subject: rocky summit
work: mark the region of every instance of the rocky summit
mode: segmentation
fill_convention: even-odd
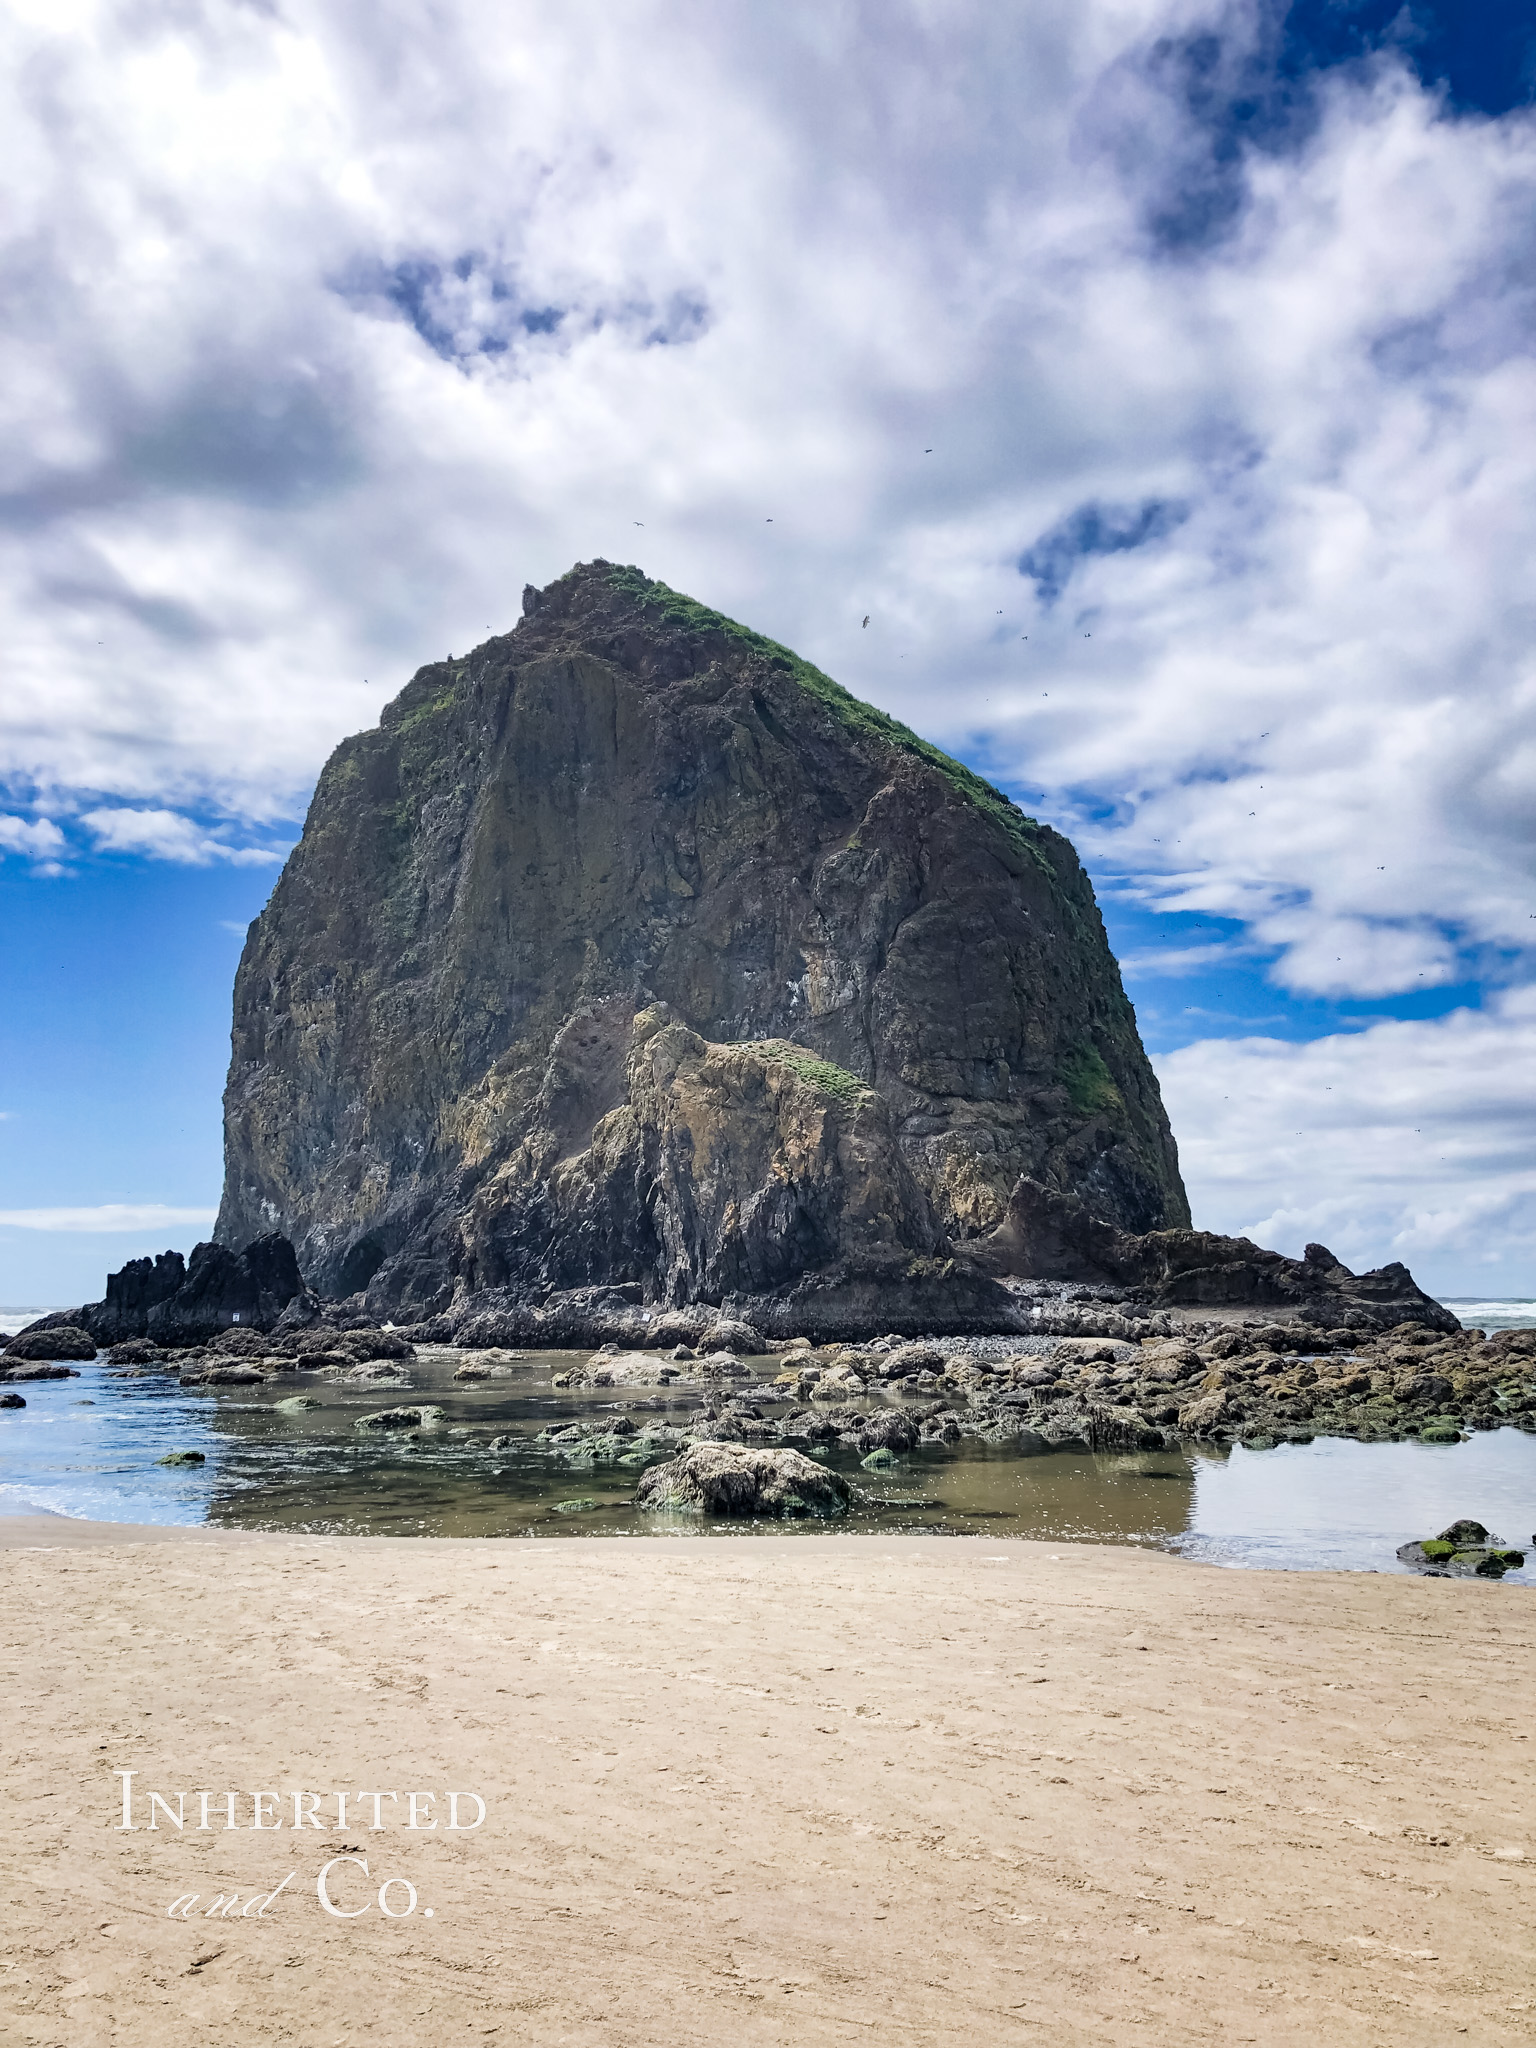
[[[516,631],[419,672],[371,730],[341,744],[322,773],[303,836],[247,943],[236,984],[220,1241],[235,1247],[276,1230],[323,1294],[365,1292],[371,1313],[418,1319],[494,1289],[523,1300],[577,1288],[631,1286],[666,1304],[782,1297],[797,1288],[854,1301],[920,1296],[949,1317],[985,1315],[997,1283],[967,1256],[998,1231],[1021,1176],[1072,1197],[1115,1228],[1138,1234],[1190,1220],[1168,1123],[1089,885],[1071,846],[988,784],[785,649],[629,569],[595,561],[526,596]]]
[[[1439,1311],[1394,1267],[1360,1287],[1326,1252],[1306,1264],[1192,1232],[1173,1138],[1089,884],[1070,844],[983,780],[786,649],[628,568],[595,561],[525,596],[515,631],[418,673],[370,730],[341,744],[322,773],[303,834],[245,948],[236,983],[219,1244],[231,1250],[289,1239],[309,1287],[288,1322],[340,1298],[358,1320],[475,1329],[486,1342],[586,1342],[706,1304],[773,1336],[1039,1329],[1043,1306],[1020,1292],[1042,1278],[1150,1301],[1216,1301],[1306,1305],[1388,1321]],[[167,1298],[159,1322],[204,1321],[224,1274],[196,1290],[149,1271],[132,1286]]]

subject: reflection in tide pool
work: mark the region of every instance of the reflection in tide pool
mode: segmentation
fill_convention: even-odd
[[[454,1353],[427,1354],[408,1368],[406,1384],[383,1388],[295,1375],[263,1387],[182,1390],[162,1377],[119,1379],[101,1365],[85,1365],[78,1380],[25,1383],[26,1410],[0,1413],[0,1506],[135,1523],[193,1523],[310,1533],[506,1537],[709,1534],[725,1539],[774,1532],[929,1532],[1157,1546],[1226,1564],[1397,1570],[1395,1547],[1466,1513],[1518,1544],[1536,1530],[1536,1438],[1504,1429],[1446,1448],[1324,1440],[1262,1452],[1021,1456],[971,1441],[913,1453],[879,1476],[862,1470],[851,1452],[828,1460],[861,1490],[857,1512],[837,1523],[737,1524],[640,1515],[631,1506],[639,1470],[564,1460],[536,1441],[539,1431],[567,1419],[685,1425],[704,1399],[703,1388],[553,1390],[551,1373],[587,1355],[531,1354],[501,1380],[456,1382]],[[443,1409],[443,1427],[421,1434],[359,1431],[361,1418],[398,1403],[428,1401]],[[158,1462],[174,1450],[202,1452],[203,1466],[170,1468]],[[300,1391],[320,1404],[299,1413],[278,1406]]]
[[[1227,1456],[1197,1460],[1190,1533],[1175,1546],[1186,1556],[1248,1567],[1400,1570],[1394,1551],[1399,1543],[1434,1534],[1461,1516],[1476,1519],[1507,1543],[1526,1549],[1531,1562],[1511,1579],[1535,1582],[1536,1439],[1512,1428],[1477,1434],[1459,1446],[1431,1446],[1410,1442],[1367,1444],[1331,1438],[1254,1453],[1237,1446]]]

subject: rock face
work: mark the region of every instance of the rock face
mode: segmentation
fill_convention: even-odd
[[[806,1287],[887,1328],[906,1291],[950,1324],[997,1322],[1005,1296],[967,1254],[1003,1226],[1020,1176],[1034,1178],[1127,1234],[1188,1225],[1173,1140],[1087,880],[1069,844],[961,767],[776,645],[628,570],[596,562],[525,598],[522,624],[464,659],[423,668],[369,732],[342,743],[322,775],[303,835],[246,947],[236,984],[219,1241],[229,1246],[280,1230],[323,1295],[366,1293],[369,1314],[411,1321],[487,1298],[536,1305],[573,1288],[635,1288],[650,1302],[780,1301]]]
[[[1446,1331],[1460,1330],[1458,1318],[1418,1287],[1400,1262],[1357,1276],[1321,1244],[1308,1245],[1299,1261],[1246,1241],[1185,1228],[1128,1234],[1072,1196],[1025,1176],[1015,1188],[1002,1224],[976,1248],[979,1262],[998,1275],[1038,1275],[1128,1289],[1150,1306],[1265,1307],[1305,1310],[1310,1320],[1324,1326],[1356,1316],[1385,1326],[1406,1319]]]
[[[132,1261],[107,1279],[104,1299],[75,1311],[54,1314],[29,1327],[29,1335],[63,1321],[83,1328],[101,1346],[116,1346],[137,1338],[172,1347],[204,1343],[235,1324],[270,1332],[286,1306],[304,1291],[292,1244],[268,1232],[236,1251],[216,1241],[196,1245],[188,1262],[177,1251]]]

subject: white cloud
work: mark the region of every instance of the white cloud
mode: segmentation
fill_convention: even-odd
[[[0,1210],[0,1227],[42,1232],[83,1233],[137,1233],[193,1227],[211,1227],[217,1215],[216,1207],[179,1207],[156,1204],[109,1203],[82,1207],[53,1207]]]
[[[163,809],[94,809],[83,814],[80,821],[91,833],[98,851],[141,855],[185,865],[207,865],[217,860],[237,865],[266,865],[282,861],[284,850],[258,847],[233,847],[179,813]]]
[[[168,815],[171,807],[255,819],[291,814],[332,741],[366,723],[416,664],[510,624],[521,587],[600,553],[642,566],[799,646],[845,682],[1044,796],[1096,862],[1133,876],[1146,900],[1238,919],[1294,988],[1372,994],[1458,978],[1485,951],[1527,954],[1536,925],[1531,832],[1536,674],[1528,580],[1536,539],[1536,370],[1530,346],[1536,123],[1453,118],[1392,61],[1333,75],[1289,146],[1222,157],[1177,72],[1191,36],[1259,34],[1260,11],[1203,0],[1060,0],[1036,7],[712,8],[687,0],[515,10],[478,0],[388,10],[305,0],[283,10],[103,5],[11,16],[1,121],[8,200],[0,612],[9,657],[0,772]],[[180,860],[237,858],[191,825],[165,825],[151,849]],[[1168,242],[1205,209],[1231,232]]]
[[[1387,1021],[1302,1044],[1264,1038],[1201,1041],[1156,1060],[1198,1226],[1247,1236],[1296,1255],[1308,1240],[1322,1241],[1356,1269],[1399,1258],[1437,1292],[1536,1293],[1536,987],[1505,994],[1484,1011],[1462,1010],[1432,1022]]]
[[[1129,979],[1171,978],[1204,973],[1223,962],[1232,960],[1237,949],[1219,942],[1198,942],[1184,947],[1150,948],[1122,955],[1120,963],[1123,975]]]
[[[0,851],[22,854],[36,861],[52,866],[54,857],[64,849],[66,843],[63,834],[56,825],[46,818],[29,821],[10,815],[0,814]]]

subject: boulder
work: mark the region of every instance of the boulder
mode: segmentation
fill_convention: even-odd
[[[942,1374],[948,1362],[945,1353],[936,1346],[916,1343],[898,1346],[889,1353],[882,1369],[882,1377],[897,1379],[913,1376],[920,1372]]]
[[[12,1410],[25,1408],[27,1404],[24,1398],[19,1394],[9,1391],[0,1395],[0,1409]]]
[[[1224,1389],[1204,1394],[1178,1411],[1178,1429],[1183,1434],[1198,1437],[1207,1433],[1219,1425],[1227,1413],[1228,1397]]]
[[[232,1326],[220,1332],[213,1340],[213,1348],[219,1355],[233,1359],[265,1357],[272,1351],[272,1341],[267,1334],[247,1325],[241,1324]]]
[[[877,1410],[864,1419],[858,1431],[858,1448],[865,1453],[881,1450],[897,1453],[911,1450],[919,1440],[919,1428],[913,1417],[899,1409],[887,1408]]]
[[[142,1366],[165,1362],[166,1352],[141,1338],[130,1338],[111,1345],[107,1353],[108,1363],[114,1366]]]
[[[23,1362],[94,1359],[98,1348],[95,1338],[85,1329],[67,1324],[43,1328],[32,1326],[8,1340],[0,1354],[0,1362],[7,1366]]]
[[[1086,1435],[1090,1447],[1094,1452],[1141,1451],[1164,1448],[1165,1441],[1162,1431],[1148,1422],[1133,1408],[1090,1403],[1086,1409]]]
[[[444,1412],[441,1407],[433,1404],[420,1404],[377,1411],[360,1419],[355,1426],[359,1429],[384,1432],[432,1429],[442,1423]]]
[[[637,1489],[636,1505],[643,1510],[743,1517],[774,1517],[842,1514],[849,1505],[850,1489],[845,1479],[792,1449],[769,1450],[712,1442],[694,1444],[679,1457],[646,1472]]]
[[[767,1348],[765,1341],[758,1331],[745,1322],[722,1318],[706,1330],[700,1342],[705,1351],[728,1351],[735,1354],[753,1356],[763,1354]]]

